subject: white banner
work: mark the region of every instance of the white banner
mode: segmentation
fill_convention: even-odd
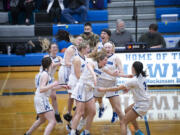
[[[152,103],[152,107],[148,112],[146,115],[149,121],[150,120],[154,121],[159,120],[180,120],[180,90],[154,90],[156,91],[151,90],[150,92]],[[98,111],[95,118],[94,121],[111,121],[112,115],[112,108],[107,98],[103,98],[103,102],[106,109],[102,118],[98,118]],[[132,93],[122,94],[122,92],[121,91],[120,98],[121,106],[120,106],[123,112],[124,112],[125,108],[126,108],[131,104],[133,103]],[[96,105],[97,111],[99,107],[98,104]],[[138,120],[144,120],[139,117]]]
[[[154,52],[136,53],[132,52],[134,53],[119,53],[115,54],[118,55],[121,60],[123,65],[123,69],[125,74],[131,74],[131,67],[134,61],[140,61],[142,62],[144,66],[144,70],[148,71],[147,72],[148,77],[147,78],[147,83],[150,85],[175,85],[180,84],[180,52]],[[125,82],[127,80],[124,78],[119,78],[118,80],[118,84],[121,84]]]

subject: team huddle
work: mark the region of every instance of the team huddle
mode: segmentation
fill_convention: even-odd
[[[58,104],[56,98],[56,90],[63,88],[67,89],[69,95],[68,102],[68,112],[62,116],[69,123],[66,127],[69,132],[69,135],[75,135],[79,134],[84,135],[90,135],[90,131],[91,125],[96,114],[96,108],[95,103],[98,102],[99,104],[98,117],[101,118],[105,110],[103,103],[103,97],[106,96],[109,100],[113,110],[111,123],[115,122],[119,117],[120,123],[121,135],[130,135],[131,133],[127,126],[130,121],[135,128],[135,135],[143,135],[142,131],[139,128],[135,118],[144,116],[151,107],[150,97],[148,93],[148,88],[146,84],[146,74],[143,70],[143,65],[140,61],[135,61],[132,66],[132,75],[125,75],[123,72],[123,67],[120,58],[115,53],[115,48],[113,42],[107,42],[103,45],[100,41],[95,48],[90,53],[90,48],[88,44],[81,36],[77,36],[74,41],[73,45],[69,46],[64,53],[64,58],[57,56],[58,48],[57,44],[53,43],[50,45],[48,50],[49,54],[45,56],[42,60],[40,71],[35,77],[36,90],[34,98],[35,109],[38,117],[29,130],[24,135],[29,135],[43,123],[48,119],[48,124],[45,129],[44,135],[48,135],[51,133],[57,122],[62,123],[58,109]],[[123,90],[124,93],[132,91],[134,103],[127,107],[124,112],[122,111],[119,96],[119,90]],[[118,86],[116,82],[117,77],[125,77],[130,79],[126,83]],[[59,80],[55,82],[54,77],[55,73],[59,66],[60,66],[58,73]],[[49,101],[49,96],[52,100],[52,106]],[[72,110],[76,110],[72,117]],[[84,129],[80,134],[80,132],[83,127]],[[76,108],[73,108],[74,104]]]

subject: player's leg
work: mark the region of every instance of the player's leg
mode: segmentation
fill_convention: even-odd
[[[131,122],[136,132],[139,128],[138,124],[136,120],[136,119],[132,121]],[[135,104],[132,104],[125,109],[125,113],[126,113],[132,109],[134,105]]]
[[[33,133],[32,132],[36,130],[40,125],[46,121],[45,116],[44,118],[43,114],[40,114],[38,120],[35,121],[31,127],[25,134],[25,135],[29,135]]]
[[[72,122],[71,129],[72,127],[70,134],[71,135],[75,135],[76,130],[79,122],[84,113],[85,103],[84,102],[76,101],[76,111],[73,117]]]
[[[59,123],[63,123],[62,122],[59,111],[58,110],[58,103],[57,102],[56,91],[54,90],[51,91],[51,96],[50,96],[52,101],[52,105],[54,109],[55,113],[55,117],[57,122]]]
[[[46,112],[44,115],[47,120],[48,120],[48,124],[45,129],[44,134],[45,135],[50,135],[51,131],[52,131],[56,124],[56,121],[54,116],[54,112],[52,111],[48,111],[50,112]]]
[[[71,121],[72,117],[71,113],[73,104],[74,104],[74,100],[75,99],[71,98],[71,93],[69,93],[68,102],[68,112],[67,113],[63,115],[64,119],[68,121],[69,123]]]
[[[86,102],[85,108],[87,115],[86,119],[87,117],[85,129],[82,133],[83,135],[87,135],[91,133],[89,132],[91,125],[95,115],[96,114],[95,101],[94,99],[89,100],[91,101]]]
[[[122,119],[124,115],[123,114],[122,109],[121,111],[121,106],[119,96],[111,96],[113,97],[109,97],[109,100],[111,105],[113,109],[118,115],[120,120]]]
[[[121,134],[122,135],[127,135],[127,124],[130,122],[134,121],[139,115],[132,109],[128,111],[122,119],[123,120],[120,120]]]

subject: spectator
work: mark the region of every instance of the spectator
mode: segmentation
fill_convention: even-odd
[[[41,11],[45,11],[46,10],[48,5],[48,1],[46,0],[35,0],[36,5],[36,9],[40,10]]]
[[[87,22],[86,24],[85,22],[84,29],[84,33],[82,34],[81,35],[82,38],[89,43],[90,47],[90,50],[93,50],[96,46],[96,45],[99,41],[99,36],[98,35],[93,33],[92,31],[92,27],[91,23]]]
[[[52,39],[55,40],[52,42],[56,42],[58,45],[60,52],[64,52],[66,48],[67,48],[71,45],[73,44],[70,42],[70,36],[68,32],[64,30],[59,30],[56,36],[56,39]]]
[[[32,13],[33,9],[34,11],[35,5],[34,0],[25,0],[24,4],[25,8],[26,19],[25,20],[26,25],[30,25],[30,20]]]
[[[62,12],[63,17],[66,19],[67,23],[72,24],[78,24],[79,22],[72,17],[72,14],[80,14],[81,16],[81,22],[84,23],[86,21],[87,15],[86,1],[84,0],[64,0],[65,9]]]
[[[104,0],[91,0],[92,5],[93,9],[104,9],[105,8],[104,5]]]
[[[12,18],[12,22],[13,26],[14,24],[18,24],[18,16],[20,11],[19,6],[19,0],[11,0],[10,3],[10,9]]]
[[[162,35],[158,32],[158,28],[157,24],[150,24],[149,28],[149,32],[148,32],[144,34],[139,38],[139,42],[143,42],[147,43],[149,49],[150,48],[166,48],[166,44],[164,39]]]
[[[3,0],[3,7],[4,11],[8,11],[10,8],[10,0]]]
[[[49,4],[48,5],[47,12],[50,16],[52,22],[54,22],[54,19],[57,18],[57,22],[60,23],[61,11],[64,9],[63,0],[50,0]]]
[[[89,9],[89,4],[90,0],[84,0],[87,2],[85,4],[87,9]]]
[[[129,42],[133,42],[132,36],[130,32],[128,32],[125,28],[125,24],[123,20],[119,19],[117,19],[116,26],[116,30],[113,31],[111,37],[110,41],[111,39],[112,43],[113,41],[116,47],[125,47],[125,45]]]

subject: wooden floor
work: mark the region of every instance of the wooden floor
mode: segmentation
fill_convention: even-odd
[[[35,121],[36,115],[34,108],[33,97],[34,97],[33,92],[35,91],[34,84],[34,79],[36,72],[1,72],[0,75],[0,135],[21,135],[25,133],[25,132],[32,124]],[[149,121],[149,126],[151,135],[180,135],[180,120],[167,120],[165,121]],[[91,135],[120,135],[120,129],[119,122],[112,124],[108,121],[104,121],[100,122],[94,122],[91,129]],[[62,94],[60,90],[58,95],[57,93],[57,97],[59,105],[59,110],[62,117],[62,114],[66,113],[67,109],[67,98],[68,98],[67,94]],[[63,124],[57,124],[52,134],[55,135],[64,135],[68,134],[65,128],[66,123],[64,120]],[[37,129],[32,135],[39,135],[43,134],[44,128],[47,123]],[[144,121],[139,121],[140,128],[146,135],[146,130],[145,126]],[[129,125],[132,131],[134,129]],[[57,73],[56,76],[57,79]]]

